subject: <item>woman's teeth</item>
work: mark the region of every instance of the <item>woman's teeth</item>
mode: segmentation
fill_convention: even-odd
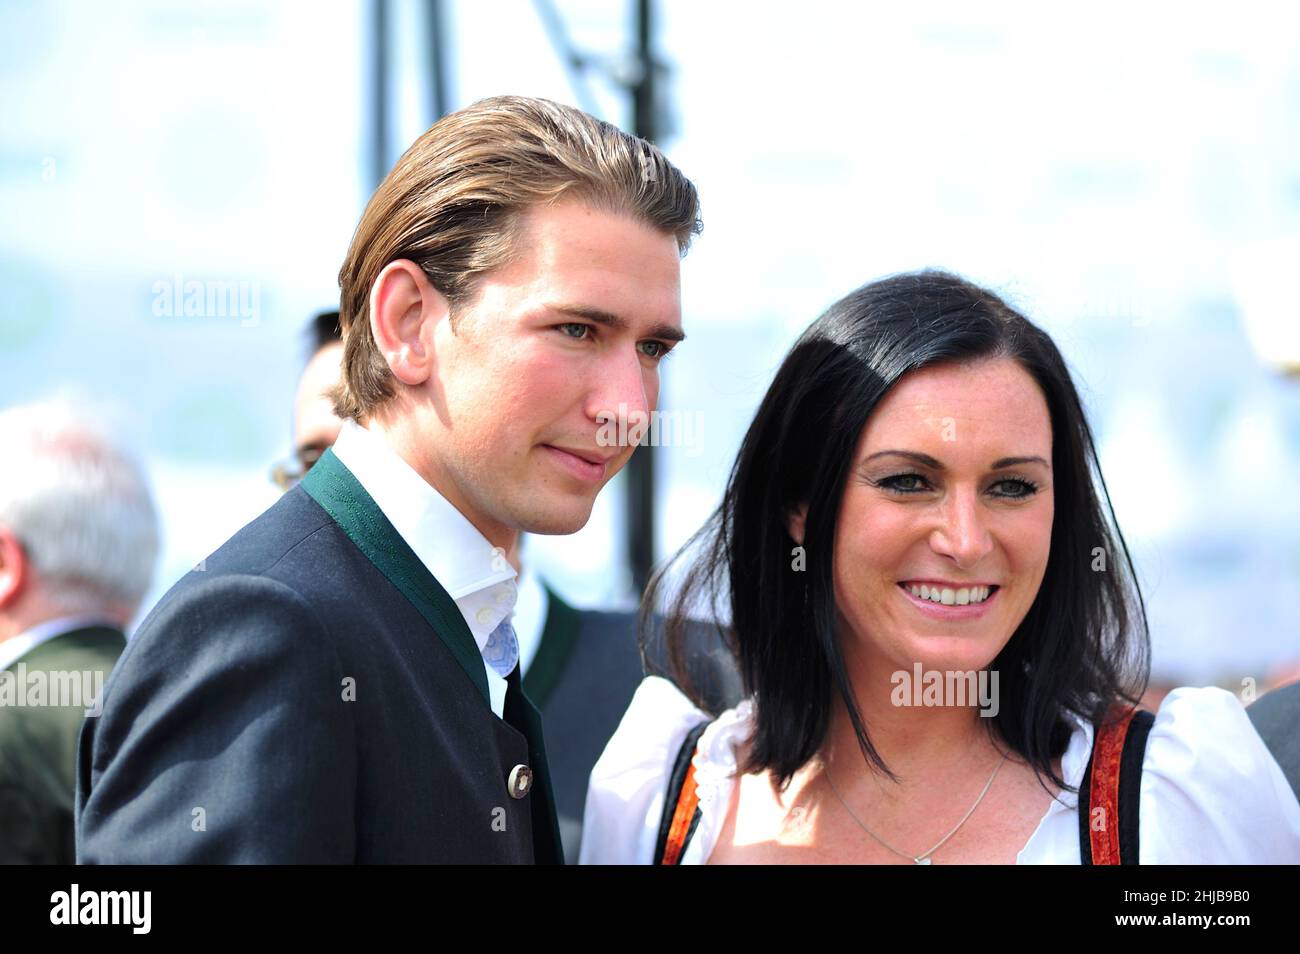
[[[916,597],[944,605],[966,605],[972,603],[980,603],[987,599],[991,593],[991,588],[987,586],[955,589],[944,587],[934,587],[924,584],[905,584],[911,593]]]

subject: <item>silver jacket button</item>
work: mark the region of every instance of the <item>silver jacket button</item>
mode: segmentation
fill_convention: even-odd
[[[519,764],[512,769],[508,779],[508,790],[511,797],[515,799],[522,799],[527,795],[532,786],[533,780],[532,770],[527,765]]]

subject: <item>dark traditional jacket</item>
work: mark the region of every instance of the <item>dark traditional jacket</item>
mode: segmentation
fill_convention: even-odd
[[[328,451],[302,482],[174,586],[140,626],[105,687],[103,714],[83,727],[77,773],[77,858],[84,863],[268,862],[273,863],[559,863],[563,860],[539,714],[512,675],[501,720],[492,712],[481,655],[458,608],[339,459]]]
[[[77,741],[87,712],[94,718],[93,694],[101,688],[126,644],[122,631],[105,626],[94,626],[66,632],[39,644],[13,663],[0,677],[9,684],[0,690],[0,864],[72,864],[74,860],[74,800]],[[56,693],[58,680],[76,693]],[[34,692],[38,678],[46,687],[38,698]]]

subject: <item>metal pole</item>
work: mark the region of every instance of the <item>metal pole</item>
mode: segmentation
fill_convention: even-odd
[[[387,42],[388,30],[388,0],[373,0],[371,9],[372,15],[372,91],[371,140],[371,178],[373,187],[377,187],[383,180],[389,170],[388,153],[389,125],[387,94],[388,52]]]
[[[446,30],[444,16],[444,5],[441,0],[428,0],[427,10],[428,16],[429,44],[431,61],[430,68],[432,84],[432,95],[431,100],[435,121],[448,114],[449,108],[448,67],[446,53]]]
[[[643,445],[635,451],[627,466],[628,558],[635,595],[639,598],[648,582],[655,560],[655,448]],[[651,142],[655,140],[655,71],[652,53],[652,0],[635,0],[637,53],[640,69],[636,83],[632,86],[633,130],[636,135]]]

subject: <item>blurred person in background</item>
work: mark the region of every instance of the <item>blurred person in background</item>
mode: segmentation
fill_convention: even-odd
[[[566,863],[577,863],[581,837],[581,823],[590,773],[645,675],[637,640],[637,611],[579,609],[568,604],[523,558],[524,534],[520,534],[519,548],[512,558],[519,571],[517,600],[512,621],[517,637],[523,691],[541,712]],[[296,390],[293,425],[294,459],[273,469],[272,480],[284,490],[290,489],[334,442],[342,425],[328,393],[339,381],[343,349],[337,311],[323,311],[312,318],[307,330],[312,349]],[[694,679],[716,706],[725,707],[739,701],[739,680],[728,654],[716,650],[692,652]]]
[[[336,439],[292,490],[173,587],[144,622],[104,689],[103,715],[83,728],[78,768],[77,853],[81,862],[563,862],[540,714],[520,687],[518,639],[509,622],[517,597],[514,565],[520,532],[573,534],[588,521],[597,492],[623,467],[635,446],[600,446],[602,415],[648,414],[658,402],[660,360],[681,339],[680,258],[700,228],[696,189],[654,146],[570,107],[535,99],[499,96],[443,117],[408,149],[370,199],[341,270],[342,376],[330,395],[342,424]]]
[[[1270,674],[1263,694],[1246,708],[1253,724],[1284,772],[1293,791],[1300,802],[1300,663],[1294,662],[1277,666]]]
[[[295,395],[292,426],[293,455],[291,460],[276,465],[271,472],[271,480],[283,491],[289,490],[299,482],[327,449],[334,444],[343,422],[335,413],[333,401],[328,392],[338,384],[343,354],[343,347],[338,310],[326,310],[314,315],[306,329],[309,345],[308,361],[300,377]]]
[[[0,411],[0,591],[0,863],[74,863],[74,804],[76,745],[83,719],[97,711],[88,695],[97,692],[125,646],[125,630],[150,585],[159,546],[158,517],[142,471],[128,455],[62,403],[44,403]]]

